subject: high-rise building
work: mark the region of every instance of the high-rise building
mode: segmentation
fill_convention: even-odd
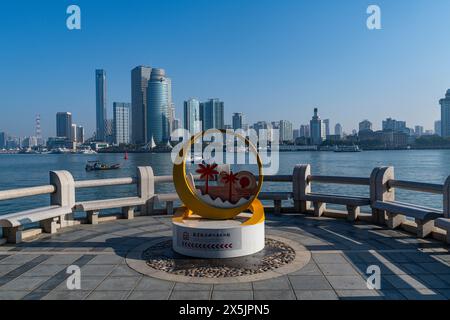
[[[194,135],[198,133],[202,130],[202,126],[200,116],[200,102],[196,99],[192,98],[184,102],[184,129],[185,129],[190,132],[190,134]]]
[[[450,89],[448,89],[446,93],[445,98],[441,99],[439,102],[441,106],[441,136],[446,138],[450,136]]]
[[[72,114],[69,112],[58,112],[56,116],[56,133],[57,137],[63,137],[67,139],[68,140],[72,140]]]
[[[207,101],[200,104],[200,118],[202,122],[202,130],[205,131],[212,128],[217,129],[225,129],[224,122],[224,103],[218,99],[211,99]]]
[[[234,130],[243,129],[244,116],[243,113],[233,113],[232,122],[232,127]]]
[[[131,119],[132,123],[131,127],[132,141],[135,144],[143,144],[147,143],[147,91],[148,85],[151,75],[152,68],[145,66],[138,66],[131,71],[131,106],[132,104]]]
[[[106,141],[106,128],[107,112],[106,89],[106,74],[105,70],[99,69],[95,71],[96,81],[96,139],[99,141]]]
[[[7,134],[4,132],[0,132],[0,149],[5,149],[6,147],[7,138]]]
[[[177,118],[174,118],[172,122],[172,130],[182,129],[181,128],[181,120]]]
[[[70,141],[71,140],[73,142],[77,142],[77,126],[76,124],[72,124],[71,133]]]
[[[301,125],[300,128],[300,137],[305,137],[309,138],[310,136],[310,125]]]
[[[114,143],[118,145],[122,144],[126,144],[130,143],[130,132],[129,123],[130,125],[129,117],[130,113],[131,105],[130,103],[125,103],[113,102],[113,129]]]
[[[294,129],[293,132],[293,138],[294,140],[301,137],[300,133],[300,129]]]
[[[325,133],[324,130],[324,126],[322,125],[322,121],[318,115],[318,110],[316,107],[314,110],[314,115],[310,121],[310,125],[311,143],[313,145],[319,145],[323,143]]]
[[[439,135],[437,136],[441,136],[441,121],[439,120],[434,122],[434,134]]]
[[[84,128],[81,126],[77,126],[76,131],[76,141],[81,144],[85,142],[84,132]]]
[[[283,142],[288,142],[293,140],[293,130],[292,123],[289,121],[285,120],[281,120],[279,123],[280,137],[280,141]]]
[[[368,120],[364,120],[359,123],[359,131],[373,130],[372,129],[372,123]]]
[[[103,141],[111,144],[114,143],[114,123],[113,119],[107,119],[105,123],[105,141]]]
[[[417,125],[416,127],[415,125],[414,134],[419,137],[423,135],[424,135],[424,127],[419,125]]]
[[[339,123],[338,122],[335,126],[335,135],[338,136],[342,137],[343,135],[343,129],[341,124]]]
[[[409,133],[409,131],[406,126],[406,122],[404,121],[400,121],[390,118],[385,119],[387,120],[382,121],[382,130],[385,131],[390,130],[398,132],[402,132]]]
[[[330,121],[329,119],[325,119],[321,122],[323,122],[325,133],[325,137],[330,135],[331,134],[330,127]]]
[[[152,69],[150,80],[148,83],[147,94],[147,141],[150,142],[153,140],[156,144],[162,144],[168,141],[170,136],[169,110],[171,93],[169,93],[170,87],[170,79],[167,78],[164,69]]]

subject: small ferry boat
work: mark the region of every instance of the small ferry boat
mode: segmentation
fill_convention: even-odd
[[[85,168],[86,171],[98,171],[111,170],[120,169],[120,164],[116,164],[110,165],[102,163],[101,162],[97,160],[98,161],[88,161]]]
[[[359,152],[363,151],[357,145],[354,145],[350,146],[337,146],[334,152]]]

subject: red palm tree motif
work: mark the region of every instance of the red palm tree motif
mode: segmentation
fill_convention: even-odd
[[[213,165],[207,164],[199,164],[199,169],[196,170],[196,173],[201,174],[200,179],[205,179],[205,193],[208,194],[209,190],[209,179],[213,179],[215,175],[219,174],[219,173],[216,169],[218,165],[216,164],[211,164]]]
[[[230,173],[226,173],[221,180],[229,185],[229,193],[228,198],[231,203],[232,199],[232,185],[239,181],[236,174],[234,174],[231,170]]]

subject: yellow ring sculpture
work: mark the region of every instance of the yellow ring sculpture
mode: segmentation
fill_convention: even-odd
[[[174,221],[178,220],[182,221],[182,219],[189,216],[194,213],[206,219],[219,220],[233,219],[242,212],[248,210],[253,212],[253,217],[242,225],[253,225],[264,221],[264,210],[262,204],[257,198],[261,190],[263,181],[262,166],[262,162],[255,146],[247,138],[235,133],[232,133],[240,139],[242,139],[249,148],[256,156],[259,174],[257,190],[255,194],[249,201],[249,202],[234,208],[222,208],[214,207],[204,202],[197,196],[196,191],[192,189],[188,180],[186,172],[186,159],[188,154],[196,140],[203,136],[206,133],[202,132],[194,136],[192,136],[179,153],[173,168],[173,176],[175,188],[184,206],[178,210]],[[226,130],[216,130],[223,134],[227,133]]]

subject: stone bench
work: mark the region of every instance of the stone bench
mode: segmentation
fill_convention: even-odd
[[[291,192],[261,192],[258,197],[261,200],[265,200],[274,201],[274,212],[275,214],[279,214],[281,213],[282,203],[283,200],[288,200],[293,198],[293,193]]]
[[[29,210],[11,214],[0,216],[0,225],[3,229],[8,242],[13,243],[20,243],[24,238],[24,226],[30,224],[38,222],[45,233],[56,233],[58,226],[58,222],[60,226],[62,221],[64,221],[66,215],[72,213],[72,208],[68,207],[69,206],[64,207],[56,205],[41,208]]]
[[[446,241],[449,245],[450,243],[450,219],[448,218],[439,218],[435,220],[435,226],[446,231]]]
[[[122,198],[102,200],[96,200],[92,201],[80,202],[75,205],[75,210],[83,211],[87,213],[89,223],[94,224],[98,224],[98,217],[100,210],[112,209],[117,208],[122,208],[122,213],[125,219],[134,219],[134,209],[138,206],[142,206],[146,204],[146,200],[142,198],[138,197],[130,197],[128,198]]]
[[[347,209],[348,213],[347,219],[351,221],[356,221],[360,212],[360,207],[370,205],[370,199],[362,197],[353,197],[327,194],[309,193],[304,196],[304,201],[309,201],[313,203],[314,211],[314,215],[317,217],[321,217],[326,209],[326,204],[345,205]]]
[[[434,220],[440,217],[444,214],[438,210],[417,205],[399,202],[397,201],[375,201],[372,205],[372,207],[378,210],[385,211],[388,217],[387,224],[389,228],[394,229],[401,225],[404,222],[406,217],[414,218],[417,225],[417,236],[420,238],[424,238],[432,232],[434,225]]]

